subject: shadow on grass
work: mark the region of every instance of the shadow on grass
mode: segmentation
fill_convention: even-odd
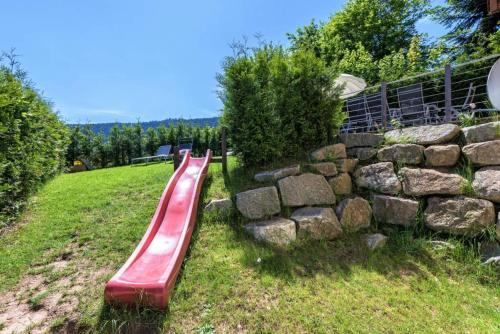
[[[243,231],[242,222],[232,224],[234,242],[238,243],[244,251],[241,261],[245,266],[250,267],[260,274],[270,275],[286,282],[291,283],[300,278],[312,278],[318,274],[330,276],[340,279],[348,279],[353,272],[353,267],[361,267],[366,270],[375,271],[389,278],[398,278],[402,276],[411,275],[423,278],[428,278],[428,271],[435,273],[444,273],[445,269],[430,254],[423,239],[414,239],[409,231],[395,231],[389,234],[390,242],[386,247],[372,253],[364,246],[363,235],[359,233],[345,234],[332,241],[326,240],[316,240],[308,238],[299,239],[293,244],[286,248],[282,248],[256,241]],[[239,221],[233,216],[231,221]]]
[[[135,163],[128,165],[131,167],[143,167],[151,165],[155,165],[163,163],[167,165],[168,164],[173,164],[173,161],[171,160],[166,161],[164,160],[155,160],[157,161],[153,161],[141,163]]]
[[[169,314],[169,309],[164,310],[160,310],[144,306],[126,306],[110,304],[104,304],[100,311],[98,320],[97,329],[102,332],[111,333],[129,334],[136,333],[159,333],[163,332],[163,325]],[[190,245],[187,251],[177,279],[179,282],[182,278],[185,264],[197,242],[200,229],[204,220],[203,217],[204,212],[201,207],[205,201],[209,187],[213,180],[212,176],[208,173],[203,185],[198,204],[197,223],[192,234]],[[171,294],[175,293],[175,289]]]

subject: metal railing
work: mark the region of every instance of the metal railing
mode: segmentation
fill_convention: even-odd
[[[500,53],[486,57],[452,66],[448,65],[441,69],[390,82],[386,82],[366,88],[359,95],[345,99],[344,111],[347,115],[340,132],[374,132],[395,127],[402,127],[444,123],[458,121],[460,113],[469,113],[475,117],[486,116],[497,110],[492,108],[487,95],[487,80],[490,69],[495,61],[499,58]]]

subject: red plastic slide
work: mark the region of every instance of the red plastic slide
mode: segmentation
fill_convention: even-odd
[[[174,285],[188,247],[195,224],[198,202],[202,186],[211,158],[211,151],[209,150],[204,158],[192,158],[190,152],[186,153],[182,162],[171,178],[163,193],[153,218],[142,240],[128,260],[106,285],[105,290],[105,298],[107,302],[130,304],[141,304],[165,309],[171,291]]]

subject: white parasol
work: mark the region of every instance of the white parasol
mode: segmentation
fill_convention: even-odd
[[[335,86],[344,87],[340,96],[342,98],[347,98],[356,95],[361,92],[365,89],[367,85],[364,79],[356,77],[352,75],[348,74],[341,74],[335,81]]]

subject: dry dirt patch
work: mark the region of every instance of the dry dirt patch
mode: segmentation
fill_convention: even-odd
[[[81,296],[87,286],[91,286],[102,276],[107,274],[111,271],[106,268],[95,269],[88,260],[78,258],[75,244],[71,244],[72,250],[62,254],[52,262],[36,267],[35,274],[25,276],[18,284],[0,297],[0,334],[23,333],[42,333],[51,332],[54,321],[63,319],[63,326],[56,332],[71,333],[77,333],[77,316],[76,312]]]

